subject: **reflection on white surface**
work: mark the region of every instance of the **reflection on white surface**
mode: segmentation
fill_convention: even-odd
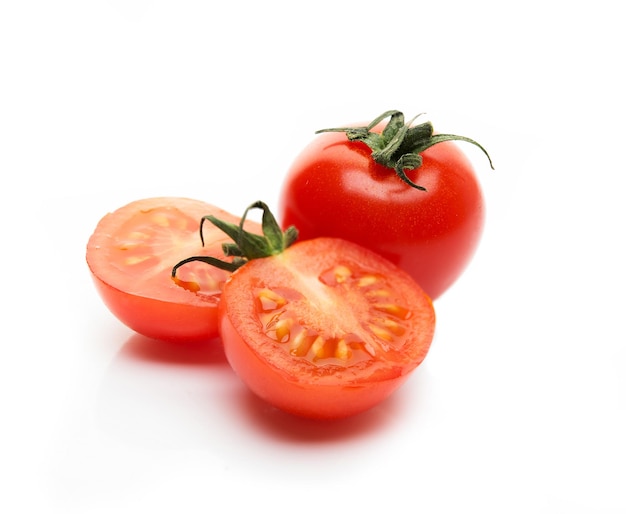
[[[252,479],[262,488],[280,484],[287,489],[299,488],[313,480],[330,480],[342,483],[343,477],[358,473],[364,462],[376,457],[359,445],[384,437],[385,432],[403,423],[406,408],[415,410],[420,401],[408,388],[380,406],[360,416],[330,423],[312,421],[293,417],[268,406],[252,395],[231,371],[217,342],[210,347],[199,345],[183,347],[150,340],[135,334],[129,338],[105,369],[92,398],[75,412],[74,424],[66,427],[61,450],[51,464],[62,465],[61,473],[54,473],[50,486],[58,502],[66,508],[80,509],[94,504],[116,506],[121,495],[127,502],[152,490],[158,484],[157,491],[188,473],[206,475],[208,492],[214,489],[221,495],[227,490],[236,495],[240,484]],[[422,374],[417,372],[412,384],[423,382]],[[110,491],[116,491],[115,501],[109,503]],[[248,502],[244,497],[236,502]]]

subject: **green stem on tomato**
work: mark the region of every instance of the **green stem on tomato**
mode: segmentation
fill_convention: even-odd
[[[431,122],[426,122],[413,126],[412,125],[418,114],[405,125],[403,112],[391,110],[385,112],[363,127],[345,127],[324,129],[316,131],[316,134],[327,132],[344,132],[350,141],[359,141],[365,143],[372,151],[372,158],[377,163],[394,170],[400,179],[409,185],[419,190],[427,190],[414,182],[406,175],[406,171],[417,169],[422,165],[422,158],[421,153],[432,146],[445,141],[463,141],[473,144],[482,150],[488,158],[491,168],[494,169],[492,161],[486,149],[475,141],[467,137],[450,134],[433,134],[434,130]],[[391,118],[381,133],[371,132],[373,128],[386,118]]]
[[[219,219],[212,215],[203,216],[200,223],[200,239],[204,247],[203,226],[205,221],[209,221],[229,236],[235,242],[222,244],[222,249],[226,257],[234,257],[232,261],[228,261],[209,256],[192,256],[179,262],[173,267],[171,275],[175,279],[178,268],[190,262],[200,261],[226,271],[233,272],[250,260],[267,257],[281,253],[295,242],[298,236],[296,228],[292,226],[283,231],[267,205],[260,200],[247,207],[238,225]],[[244,224],[250,210],[257,208],[263,211],[261,224],[263,235],[255,234],[244,230]]]

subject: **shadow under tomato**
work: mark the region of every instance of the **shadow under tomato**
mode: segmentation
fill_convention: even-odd
[[[206,342],[198,343],[180,343],[166,342],[148,338],[139,334],[135,334],[129,338],[120,351],[120,355],[126,358],[160,364],[167,364],[185,366],[202,366],[227,364],[221,341],[217,338]]]
[[[253,394],[233,373],[230,379],[230,400],[225,399],[226,412],[230,411],[230,415],[241,418],[243,423],[260,431],[267,437],[284,443],[301,444],[329,444],[345,440],[352,440],[369,436],[394,424],[401,422],[407,410],[415,408],[415,399],[404,386],[380,404],[365,412],[346,418],[331,420],[313,420],[292,415],[273,407]],[[232,371],[225,356],[221,341],[217,339],[202,343],[185,344],[165,342],[148,338],[138,334],[133,334],[119,351],[119,357],[124,361],[138,361],[144,363],[177,367],[206,368],[220,368],[220,374],[225,367]]]
[[[406,399],[400,390],[379,405],[365,412],[350,417],[332,420],[317,420],[299,417],[282,411],[268,404],[242,386],[241,404],[250,422],[273,438],[296,443],[316,443],[323,444],[348,439],[360,438],[376,432],[397,421],[406,407]]]

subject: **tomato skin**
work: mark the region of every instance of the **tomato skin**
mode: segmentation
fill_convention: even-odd
[[[219,310],[219,323],[225,354],[232,368],[253,393],[268,403],[291,414],[312,419],[337,419],[361,413],[382,402],[401,386],[426,356],[434,334],[435,315],[431,300],[407,274],[375,253],[349,242],[333,238],[319,238],[297,243],[280,255],[251,261],[232,274],[223,288]],[[410,306],[413,311],[406,328],[389,351],[381,351],[363,361],[348,360],[344,363],[331,358],[331,364],[317,363],[309,356],[295,356],[286,349],[293,342],[279,342],[268,336],[267,327],[258,317],[259,309],[254,290],[261,288],[293,288],[305,295],[293,322],[294,326],[317,330],[324,337],[335,329],[334,325],[352,317],[359,327],[369,319],[367,313],[362,310],[353,290],[347,287],[336,294],[320,283],[319,279],[325,269],[331,269],[339,263],[382,277],[380,287],[393,294],[393,299]],[[313,305],[322,305],[317,312]]]
[[[218,336],[217,314],[220,290],[229,273],[203,266],[206,282],[210,279],[214,290],[193,292],[178,285],[171,278],[172,267],[185,256],[198,255],[223,256],[222,243],[231,241],[228,237],[210,224],[205,224],[203,231],[206,243],[203,248],[199,234],[200,221],[203,215],[212,214],[238,224],[239,218],[207,203],[193,199],[172,197],[142,199],[132,202],[104,216],[98,223],[87,244],[86,259],[96,289],[105,305],[120,321],[133,330],[149,338],[178,343],[192,343],[208,341]],[[246,228],[260,234],[260,224],[247,220]],[[134,260],[132,264],[125,262],[129,257]]]
[[[217,325],[218,298],[200,304],[194,302],[190,299],[188,303],[181,303],[169,301],[162,301],[156,298],[134,295],[111,286],[92,272],[92,279],[101,298],[110,311],[124,324],[136,332],[150,338],[175,343],[198,343],[208,341],[218,336]]]
[[[338,419],[355,415],[369,410],[387,398],[405,382],[410,374],[400,375],[384,381],[360,385],[343,385],[339,383],[313,386],[295,381],[287,372],[278,368],[270,367],[253,350],[237,330],[228,315],[221,317],[220,330],[223,341],[227,341],[225,348],[227,358],[231,366],[252,392],[266,402],[281,410],[297,416],[313,419]]]
[[[293,224],[298,228],[301,240],[323,236],[344,238],[373,250],[408,272],[434,300],[442,295],[461,275],[474,254],[482,234],[485,216],[483,195],[472,165],[454,142],[441,142],[422,152],[423,164],[419,169],[406,172],[409,178],[428,191],[420,191],[405,184],[392,170],[374,162],[370,150],[364,143],[348,141],[344,133],[324,133],[319,135],[296,157],[286,177],[281,190],[278,215],[282,228]]]

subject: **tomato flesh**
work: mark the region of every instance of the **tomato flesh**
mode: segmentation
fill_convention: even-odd
[[[405,184],[393,170],[376,163],[371,156],[371,151],[364,143],[348,141],[343,133],[324,133],[313,140],[294,161],[285,179],[281,193],[278,217],[283,228],[294,225],[299,229],[300,240],[321,237],[335,237],[347,239],[377,252],[408,272],[433,299],[440,297],[462,274],[475,252],[483,231],[485,211],[482,191],[470,162],[454,142],[445,142],[432,146],[422,153],[423,163],[417,170],[407,171],[407,177],[427,190],[420,191]]]
[[[304,417],[324,419],[345,417],[362,412],[381,402],[400,386],[423,360],[430,346],[434,334],[435,316],[431,300],[409,275],[378,255],[355,244],[335,238],[320,238],[297,243],[279,255],[250,261],[232,275],[224,286],[219,310],[220,330],[226,356],[235,371],[254,393],[277,408]]]
[[[207,255],[222,258],[222,243],[231,242],[224,233],[209,223],[203,224],[204,246],[200,243],[199,228],[202,216],[212,214],[231,222],[238,223],[239,218],[204,202],[187,198],[163,197],[144,199],[132,202],[103,217],[97,225],[87,244],[86,259],[97,290],[109,310],[122,322],[133,330],[150,338],[176,342],[197,342],[209,340],[217,336],[217,309],[222,288],[230,273],[197,262],[184,266],[175,282],[171,277],[172,267],[181,260],[192,255]],[[260,227],[255,222],[246,222],[248,230],[260,232]]]

